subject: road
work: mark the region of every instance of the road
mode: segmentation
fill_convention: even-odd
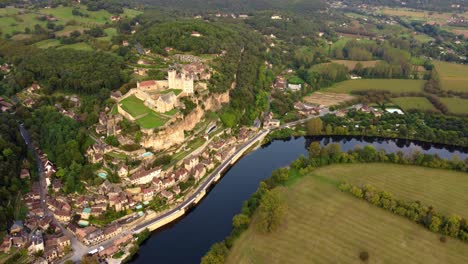
[[[47,192],[47,187],[44,175],[44,168],[42,163],[41,162],[39,155],[36,150],[32,143],[31,138],[27,130],[25,129],[24,124],[20,124],[19,126],[20,132],[28,148],[34,156],[36,160],[36,165],[38,169],[39,180],[40,190],[40,200],[42,208],[45,213],[48,211],[47,206],[45,201]]]
[[[32,143],[32,141],[28,131],[25,128],[23,123],[19,125],[20,132],[28,148],[35,157],[36,161],[36,164],[38,171],[40,190],[40,198],[41,206],[44,212],[44,215],[48,216],[52,216],[53,223],[61,228],[62,232],[71,240],[71,245],[74,252],[87,252],[82,244],[77,240],[75,236],[53,217],[53,213],[49,209],[46,203],[47,195],[47,184],[46,184],[44,168],[39,155]]]

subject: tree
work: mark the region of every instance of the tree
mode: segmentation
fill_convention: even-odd
[[[307,131],[309,135],[318,135],[322,134],[323,126],[323,124],[321,118],[313,118],[308,121],[306,127],[307,125]]]
[[[441,219],[437,216],[432,216],[431,218],[431,222],[429,228],[432,232],[438,232],[440,229],[440,227],[442,223]]]
[[[276,230],[280,225],[286,210],[286,206],[278,190],[276,189],[265,192],[261,199],[260,205],[258,209],[258,220],[257,225],[259,230],[263,232],[272,232]]]
[[[225,261],[226,256],[228,255],[229,251],[225,244],[226,243],[220,242],[215,244],[211,247],[209,252],[201,259],[201,264],[223,264]]]
[[[451,237],[456,237],[460,229],[460,223],[461,219],[460,217],[455,215],[452,215],[447,218],[443,228],[443,233],[446,235],[453,236]]]
[[[320,142],[318,141],[313,141],[309,146],[309,150],[308,148],[309,154],[309,158],[315,158],[320,156],[321,150]]]
[[[80,263],[83,264],[99,264],[99,262],[97,256],[97,255],[90,256],[86,254],[85,253],[82,258]]]
[[[232,224],[234,230],[243,230],[247,228],[250,222],[250,217],[244,214],[238,214],[233,217]]]
[[[369,257],[369,253],[366,251],[361,251],[359,255],[359,258],[363,261],[365,262],[368,261]]]

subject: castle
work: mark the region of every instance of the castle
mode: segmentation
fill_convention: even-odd
[[[194,93],[194,88],[193,90],[194,84],[194,79],[192,74],[186,74],[185,72],[177,73],[177,71],[173,69],[172,69],[168,71],[168,83],[169,89],[178,89],[182,90],[185,95],[190,95]]]

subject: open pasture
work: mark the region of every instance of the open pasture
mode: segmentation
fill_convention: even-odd
[[[421,92],[425,81],[421,80],[395,79],[361,79],[357,80],[349,80],[335,84],[335,85],[324,90],[328,92],[343,93],[349,93],[359,91],[371,90],[388,91],[393,93],[412,92]]]
[[[253,216],[253,222],[234,244],[228,256],[227,263],[245,264],[252,263],[363,263],[359,258],[359,253],[366,250],[369,254],[369,259],[366,263],[468,263],[468,245],[456,239],[448,238],[446,244],[439,241],[440,236],[409,220],[377,207],[346,193],[340,192],[330,178],[333,172],[334,166],[321,168],[312,175],[300,179],[291,186],[282,188],[287,207],[287,214],[279,230],[267,234],[259,233],[255,227],[257,217]],[[418,174],[416,180],[398,176],[402,183],[385,176],[386,172],[381,167],[375,166],[368,170],[362,171],[362,164],[356,164],[353,173],[366,179],[374,179],[384,187],[403,188],[398,194],[404,195],[404,190],[418,188],[404,185],[415,183],[420,184],[418,191],[419,195],[429,194],[423,197],[429,201],[431,192],[443,187],[432,186],[437,183],[444,183],[445,189],[455,177],[462,181],[461,176],[447,176],[451,179],[445,182],[446,171],[435,170],[434,179],[429,181],[430,188],[425,191],[427,185],[421,179],[427,171],[423,168],[421,172],[415,169],[409,170]],[[412,175],[406,172],[411,167],[390,164],[392,171],[411,177]],[[341,170],[337,178],[348,174],[348,170]],[[451,188],[445,190],[445,194],[450,196]],[[434,192],[440,199],[441,193]],[[368,176],[368,172],[375,176]],[[319,172],[321,176],[314,175]]]

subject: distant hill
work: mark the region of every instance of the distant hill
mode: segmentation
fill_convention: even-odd
[[[288,11],[300,13],[308,13],[325,8],[326,4],[320,0],[292,0],[288,1],[280,0],[133,0],[136,2],[142,3],[153,6],[164,7],[172,9],[183,9],[183,11],[202,12],[220,11],[229,12],[248,12],[262,10],[275,10]]]

